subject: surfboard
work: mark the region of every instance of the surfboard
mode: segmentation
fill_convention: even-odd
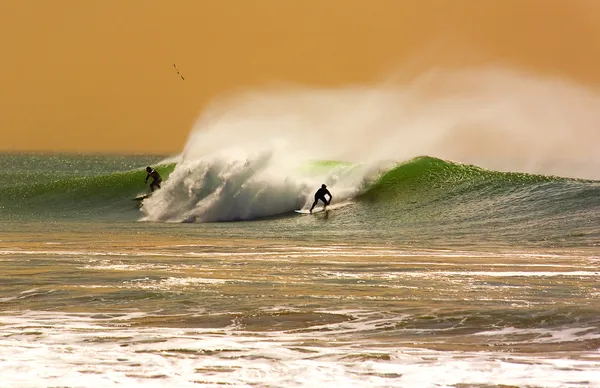
[[[313,214],[321,212],[324,210],[332,210],[342,208],[353,204],[355,202],[351,201],[343,201],[345,202],[337,203],[332,205],[328,205],[326,209],[322,208],[324,207],[315,208],[312,213]],[[300,210],[295,210],[296,213],[303,214],[311,214],[308,209],[298,209]]]
[[[150,197],[151,194],[147,194],[143,195],[140,195],[132,199],[132,200],[136,201],[140,201],[145,199],[149,197]]]
[[[305,209],[295,210],[296,213],[302,214],[312,214],[316,213],[321,212],[325,209],[322,208],[317,208],[312,210],[314,211],[311,213],[310,212],[308,209]]]

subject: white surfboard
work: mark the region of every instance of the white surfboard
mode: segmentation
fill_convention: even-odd
[[[316,213],[321,212],[325,209],[322,208],[317,208],[313,209],[312,213],[308,210],[310,209],[305,209],[295,210],[296,213],[303,214],[312,214]]]
[[[323,207],[315,208],[312,213],[312,214],[321,212],[324,210],[332,210],[337,209],[351,205],[355,202],[352,201],[344,201],[346,202],[337,203],[332,205],[328,205],[325,209]],[[295,210],[296,213],[303,214],[311,214],[308,209],[302,209],[298,210]]]

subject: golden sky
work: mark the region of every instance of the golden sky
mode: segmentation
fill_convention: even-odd
[[[517,66],[531,71],[560,75],[597,87],[600,83],[600,0],[206,0],[0,0],[0,151],[41,151],[175,153],[181,151],[195,119],[211,100],[224,94],[247,88],[257,88],[277,82],[329,87],[376,81],[396,71],[417,72],[432,66],[459,66],[490,63]],[[181,81],[173,68],[175,62],[187,80]]]

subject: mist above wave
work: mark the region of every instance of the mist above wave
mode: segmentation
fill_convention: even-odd
[[[390,83],[376,86],[354,86],[336,89],[319,89],[291,86],[276,86],[257,91],[244,92],[216,100],[201,116],[193,128],[176,169],[159,193],[145,203],[143,210],[149,220],[220,220],[247,219],[278,214],[306,204],[321,183],[329,183],[336,199],[351,197],[362,190],[374,171],[393,161],[404,161],[417,156],[427,155],[500,171],[510,171],[593,179],[600,177],[599,158],[596,151],[600,136],[595,124],[600,122],[600,97],[593,91],[563,79],[540,77],[500,68],[458,70],[431,70],[405,84]],[[298,166],[313,160],[343,160],[361,164],[365,169],[341,181],[335,171],[304,175],[298,173]]]

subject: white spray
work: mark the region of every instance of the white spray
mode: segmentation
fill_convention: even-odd
[[[431,71],[405,85],[387,85],[375,87],[350,87],[342,89],[313,89],[293,87],[276,87],[257,92],[239,94],[213,103],[199,119],[192,132],[175,170],[162,189],[144,202],[145,220],[182,221],[211,221],[251,219],[284,213],[311,203],[313,192],[323,183],[328,183],[336,202],[350,199],[364,188],[364,184],[392,161],[401,162],[422,154],[503,171],[514,171],[584,178],[600,178],[598,146],[600,139],[600,96],[590,90],[564,80],[534,77],[508,70],[495,68],[481,70]],[[359,163],[363,168],[341,167],[308,174],[301,167],[314,160],[337,160]]]

